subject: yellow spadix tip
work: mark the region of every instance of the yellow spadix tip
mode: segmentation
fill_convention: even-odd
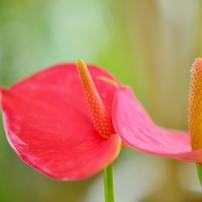
[[[81,59],[78,59],[76,63],[76,64],[78,68],[82,68],[82,67],[86,66],[85,62]]]

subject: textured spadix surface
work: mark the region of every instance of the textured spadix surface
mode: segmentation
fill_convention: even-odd
[[[197,58],[199,59],[196,59],[191,70],[191,80],[189,100],[189,126],[191,138],[191,145],[193,149],[195,149],[202,148],[202,60],[201,58]]]

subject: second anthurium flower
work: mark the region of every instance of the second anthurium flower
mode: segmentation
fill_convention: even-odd
[[[141,105],[135,97],[130,89],[124,87],[120,87],[114,98],[113,117],[112,117],[115,129],[124,142],[130,146],[146,153],[168,157],[185,161],[194,162],[202,164],[202,104],[201,106],[202,98],[202,59],[200,58],[195,60],[192,67],[191,72],[191,82],[189,100],[189,105],[188,109],[189,113],[189,132],[181,132],[169,130],[166,130],[155,125]]]

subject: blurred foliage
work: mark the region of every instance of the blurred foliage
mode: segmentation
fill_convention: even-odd
[[[191,1],[187,0],[124,0],[80,0],[76,1],[66,0],[50,1],[44,0],[12,0],[0,0],[0,84],[9,86],[18,80],[40,69],[59,62],[68,61],[74,61],[80,58],[87,62],[99,64],[108,70],[126,85],[131,85],[136,94],[156,123],[163,126],[187,129],[187,106],[189,82],[189,70],[195,58],[202,56],[202,29],[201,25],[202,13],[202,3],[198,0]],[[62,202],[77,202],[103,201],[103,188],[96,188],[98,183],[103,187],[101,174],[79,182],[61,182],[50,179],[42,175],[19,160],[8,144],[1,125],[0,146],[1,150],[0,161],[0,201],[40,202],[44,201],[51,202],[57,201]],[[176,196],[180,189],[177,180],[170,182],[173,172],[178,173],[180,165],[173,161],[165,161],[160,158],[144,155],[129,149],[123,149],[122,154],[115,163],[116,201],[136,201],[151,191],[155,186],[158,191],[157,182],[169,180],[170,185],[163,188],[158,196],[162,202],[162,195],[168,187],[178,187],[177,191],[168,194]],[[199,184],[195,175],[193,175],[191,184],[199,188]],[[158,201],[151,194],[150,201]],[[194,173],[188,169],[186,175]],[[181,164],[184,171],[187,164]],[[167,171],[162,175],[158,174],[164,171]]]

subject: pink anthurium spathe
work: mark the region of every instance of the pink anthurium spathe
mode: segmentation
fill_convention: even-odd
[[[201,106],[202,98],[202,59],[199,58],[195,60],[191,70],[191,81],[189,107],[189,132],[183,132],[172,130],[166,130],[155,125],[141,105],[135,97],[132,92],[130,88],[126,87],[120,87],[117,92],[114,99],[113,110],[113,114],[112,118],[114,127],[117,133],[125,143],[134,148],[147,153],[157,155],[168,157],[185,161],[193,162],[202,163],[202,104]]]
[[[1,94],[1,102],[4,126],[7,138],[11,146],[21,159],[28,164],[43,173],[55,179],[70,180],[82,179],[90,176],[98,172],[115,160],[119,153],[120,149],[121,141],[114,129],[111,116],[114,96],[117,91],[118,81],[105,71],[92,65],[88,65],[88,69],[80,59],[76,65],[68,63],[54,66],[41,71],[25,79],[18,82],[9,88],[0,88]],[[100,76],[117,84],[115,86],[96,78]]]

